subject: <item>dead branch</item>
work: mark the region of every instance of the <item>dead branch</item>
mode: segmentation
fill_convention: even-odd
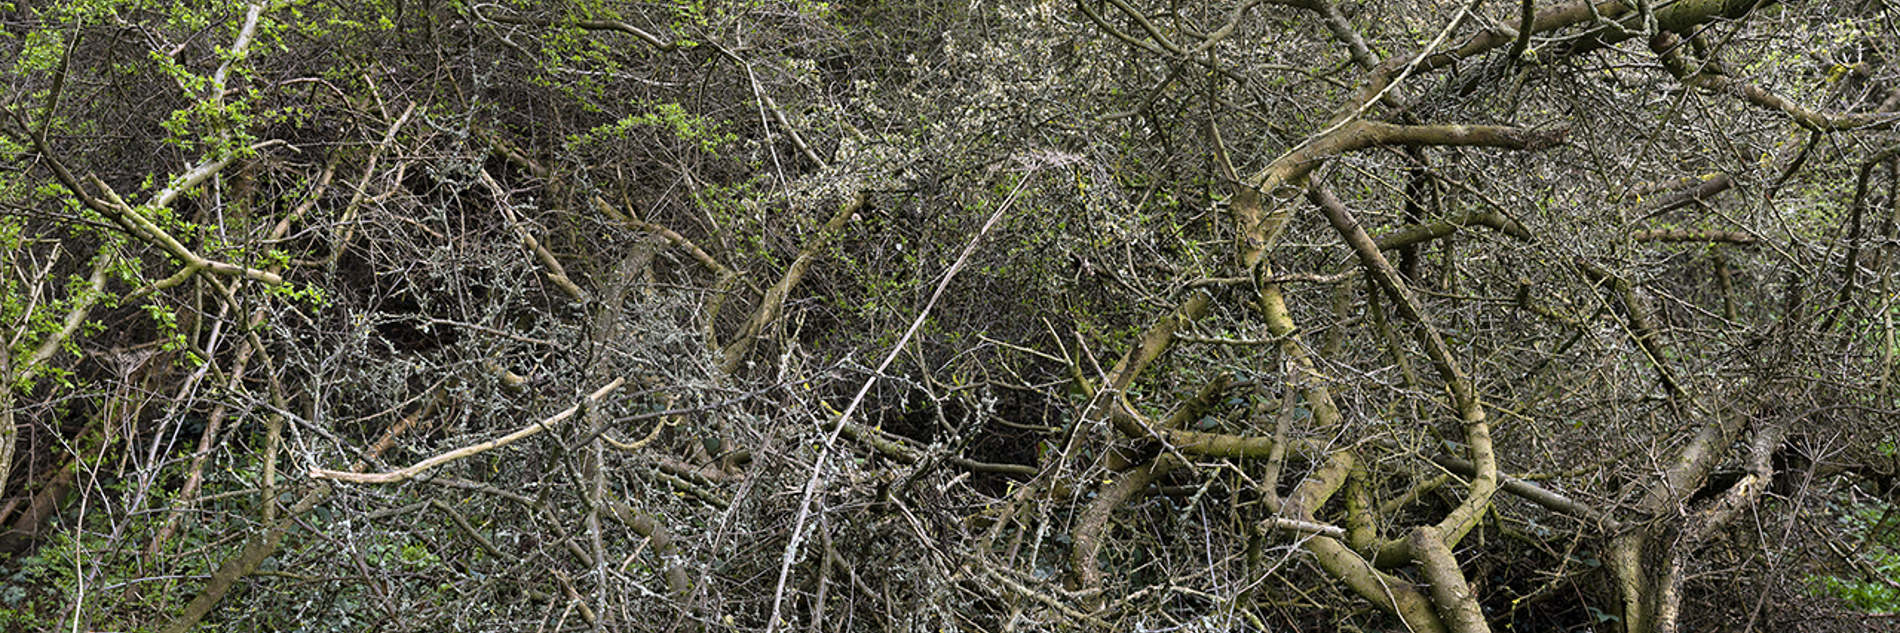
[[[547,430],[550,426],[566,420],[587,409],[624,384],[626,378],[618,378],[587,396],[581,403],[525,427],[501,438],[452,450],[430,458],[409,467],[385,473],[368,474],[322,469],[311,469],[308,474],[313,478],[370,484],[398,483],[420,475],[432,468],[458,460],[509,445]]]

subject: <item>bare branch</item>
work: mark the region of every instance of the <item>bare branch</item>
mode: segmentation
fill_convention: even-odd
[[[311,469],[308,474],[313,478],[370,484],[398,483],[418,476],[435,467],[509,445],[547,430],[550,426],[571,418],[605,397],[625,383],[625,378],[617,378],[611,382],[585,397],[581,403],[541,420],[500,438],[452,450],[427,459],[405,468],[390,472],[369,474],[323,469]]]

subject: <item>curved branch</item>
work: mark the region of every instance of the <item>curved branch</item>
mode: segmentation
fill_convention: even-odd
[[[1447,630],[1429,599],[1410,581],[1381,571],[1340,541],[1326,536],[1315,536],[1304,541],[1305,548],[1314,555],[1316,561],[1328,574],[1342,582],[1350,589],[1382,610],[1400,617],[1413,633],[1442,633]],[[1297,523],[1275,526],[1284,529],[1301,524],[1321,525],[1314,521],[1314,513],[1342,486],[1357,462],[1349,451],[1337,451],[1296,487],[1283,504],[1280,515]]]
[[[1201,54],[1232,35],[1235,31],[1245,14],[1262,2],[1264,0],[1247,0],[1234,8],[1230,13],[1228,20],[1223,26],[1212,32],[1202,36],[1203,42],[1187,53],[1191,56]]]
[[[1406,540],[1419,561],[1422,574],[1428,582],[1430,594],[1439,614],[1445,619],[1448,629],[1454,633],[1488,633],[1489,629],[1486,619],[1447,542],[1447,535],[1441,534],[1437,528],[1425,526],[1414,529]]]
[[[1651,48],[1659,55],[1668,71],[1685,85],[1713,92],[1737,95],[1745,102],[1758,107],[1781,112],[1802,127],[1817,132],[1888,129],[1900,121],[1900,113],[1876,112],[1849,114],[1831,114],[1807,108],[1786,97],[1755,84],[1704,69],[1699,71],[1693,70],[1677,51],[1681,38],[1674,33],[1660,32],[1651,41]]]
[[[1459,216],[1439,220],[1426,224],[1412,226],[1382,235],[1374,240],[1378,250],[1392,250],[1451,235],[1461,227],[1476,225],[1491,227],[1520,240],[1530,240],[1531,235],[1528,229],[1499,213],[1493,212],[1467,212]]]
[[[1077,520],[1072,536],[1074,547],[1070,558],[1071,570],[1083,592],[1090,594],[1091,609],[1099,609],[1104,602],[1102,573],[1097,559],[1101,551],[1111,515],[1135,495],[1182,464],[1169,453],[1162,453],[1145,465],[1122,474],[1112,484],[1101,489],[1095,499]]]
[[[1444,545],[1454,545],[1477,524],[1498,486],[1499,474],[1485,413],[1476,390],[1418,300],[1348,209],[1326,189],[1316,186],[1309,190],[1308,198],[1319,206],[1335,229],[1353,249],[1366,270],[1394,301],[1394,308],[1414,325],[1414,339],[1430,358],[1463,425],[1465,442],[1471,458],[1477,467],[1463,502],[1446,516],[1430,533],[1444,537]],[[1422,555],[1413,547],[1412,558]]]
[[[1122,405],[1122,396],[1138,376],[1171,345],[1179,330],[1204,315],[1211,304],[1211,296],[1205,292],[1196,292],[1171,313],[1145,331],[1130,350],[1124,354],[1112,369],[1084,415],[1083,420],[1109,419],[1118,431],[1129,438],[1148,438],[1151,434],[1130,415],[1113,415]]]
[[[1245,269],[1253,270],[1283,228],[1293,208],[1284,202],[1304,191],[1310,173],[1332,158],[1345,153],[1381,146],[1474,146],[1537,151],[1563,143],[1570,128],[1543,130],[1516,127],[1473,125],[1402,125],[1360,120],[1347,123],[1331,133],[1279,157],[1253,178],[1234,197],[1232,211],[1240,227],[1240,262]],[[1277,203],[1271,209],[1263,208],[1261,193],[1270,193]]]
[[[618,378],[587,396],[578,404],[500,438],[452,450],[427,459],[405,468],[385,473],[370,474],[323,469],[311,469],[308,475],[314,478],[373,484],[398,483],[418,476],[435,467],[509,445],[547,430],[549,426],[571,418],[617,389],[625,382],[626,378]]]

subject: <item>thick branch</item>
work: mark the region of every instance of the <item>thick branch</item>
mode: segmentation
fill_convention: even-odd
[[[1704,69],[1695,68],[1677,52],[1682,39],[1674,33],[1662,31],[1651,40],[1651,48],[1661,57],[1666,69],[1686,85],[1718,93],[1735,94],[1751,105],[1780,112],[1794,120],[1799,125],[1813,131],[1840,131],[1860,129],[1888,129],[1900,120],[1900,113],[1876,112],[1849,114],[1830,114],[1807,108],[1790,99],[1753,83]]]
[[[1447,537],[1431,527],[1420,527],[1413,530],[1407,540],[1411,549],[1415,552],[1438,612],[1452,633],[1487,633],[1489,629],[1486,619],[1450,548],[1446,545]]]
[[[1348,123],[1330,133],[1276,159],[1235,196],[1232,210],[1239,225],[1239,263],[1249,270],[1256,266],[1284,226],[1293,208],[1283,203],[1305,191],[1308,175],[1329,159],[1345,153],[1380,146],[1407,145],[1425,146],[1431,145],[1476,146],[1536,151],[1554,146],[1565,140],[1569,129],[1537,130],[1516,127],[1448,125],[1409,126],[1362,120]],[[1273,208],[1264,208],[1261,193],[1270,194],[1277,202]]]
[[[90,183],[100,190],[102,197],[91,195],[42,137],[28,135],[22,138],[32,144],[59,181],[80,200],[82,204],[112,221],[128,233],[167,252],[185,263],[185,267],[172,277],[155,284],[153,290],[173,286],[201,270],[222,274],[242,276],[273,285],[283,284],[282,278],[274,273],[210,260],[196,254],[124,201],[108,186],[96,177],[90,177]],[[218,172],[231,158],[227,155],[200,164],[182,176],[174,179],[171,186],[154,195],[147,207],[161,208],[168,204],[179,194],[190,189]],[[8,110],[24,130],[28,125],[18,114]]]
[[[1182,464],[1170,454],[1162,453],[1146,465],[1122,474],[1114,483],[1101,489],[1096,498],[1078,519],[1072,535],[1074,547],[1071,557],[1071,569],[1083,591],[1092,593],[1094,602],[1090,607],[1099,609],[1102,605],[1102,573],[1097,559],[1101,551],[1111,515],[1135,495]]]
[[[676,247],[686,251],[703,267],[715,275],[712,291],[704,303],[704,325],[708,344],[717,348],[715,328],[717,318],[729,295],[728,291],[739,277],[736,272],[719,261],[693,241],[671,229],[615,208],[600,196],[594,195],[591,200],[604,214],[625,225],[657,235]],[[524,157],[515,159],[537,171],[542,169]]]
[[[1669,192],[1668,194],[1649,201],[1653,206],[1649,213],[1654,214],[1673,210],[1711,199],[1716,195],[1732,187],[1734,181],[1728,174],[1719,172],[1700,177],[1693,177],[1684,179],[1693,185],[1679,191],[1674,190],[1681,181],[1667,183],[1658,188],[1636,191],[1638,202],[1644,202],[1641,196],[1658,193]]]
[[[683,600],[691,597],[692,590],[689,576],[678,548],[666,527],[656,521],[648,514],[639,512],[618,499],[609,498],[604,501],[610,516],[640,536],[647,538],[653,549],[653,554],[663,564],[668,587],[676,596]]]
[[[790,293],[802,279],[819,255],[850,219],[860,209],[867,199],[866,193],[861,191],[853,195],[816,234],[812,235],[778,282],[768,289],[751,315],[721,352],[721,372],[730,375],[736,372],[768,325],[777,320]]]
[[[1136,343],[1115,365],[1084,416],[1085,420],[1109,419],[1122,434],[1131,438],[1146,438],[1150,436],[1132,416],[1111,414],[1122,405],[1122,396],[1140,374],[1171,345],[1177,333],[1187,325],[1200,318],[1211,305],[1211,296],[1204,292],[1196,291],[1172,312],[1143,333]]]
[[[1429,600],[1415,585],[1401,578],[1380,571],[1337,539],[1324,536],[1315,536],[1305,540],[1304,545],[1314,556],[1316,561],[1328,574],[1342,582],[1350,589],[1382,610],[1400,617],[1412,632],[1442,633],[1447,630]],[[1281,515],[1298,523],[1315,524],[1313,513],[1343,485],[1356,461],[1348,451],[1338,451],[1296,487],[1282,506]]]
[[[1448,236],[1456,232],[1458,228],[1475,225],[1490,227],[1520,240],[1529,240],[1531,235],[1528,229],[1497,212],[1467,212],[1462,215],[1408,227],[1379,236],[1374,242],[1380,250],[1392,250]]]
[[[1665,561],[1658,579],[1655,631],[1659,633],[1675,633],[1679,628],[1684,559],[1741,512],[1755,504],[1773,477],[1770,456],[1780,445],[1788,430],[1787,422],[1768,422],[1758,429],[1747,462],[1749,472],[1716,499],[1714,503],[1690,516],[1687,525],[1665,553]]]
[[[225,560],[213,574],[202,590],[185,607],[183,611],[164,629],[164,633],[184,633],[193,629],[237,582],[254,571],[270,556],[275,553],[289,527],[296,524],[292,519],[309,511],[330,497],[332,490],[326,483],[307,493],[289,509],[286,516],[274,522],[268,527],[249,536],[239,553]]]

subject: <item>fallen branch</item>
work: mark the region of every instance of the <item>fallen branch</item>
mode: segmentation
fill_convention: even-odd
[[[1392,250],[1451,235],[1463,226],[1480,225],[1495,229],[1520,240],[1529,240],[1532,236],[1525,227],[1497,212],[1470,212],[1462,215],[1443,219],[1433,222],[1408,227],[1379,236],[1374,242],[1380,250]]]

